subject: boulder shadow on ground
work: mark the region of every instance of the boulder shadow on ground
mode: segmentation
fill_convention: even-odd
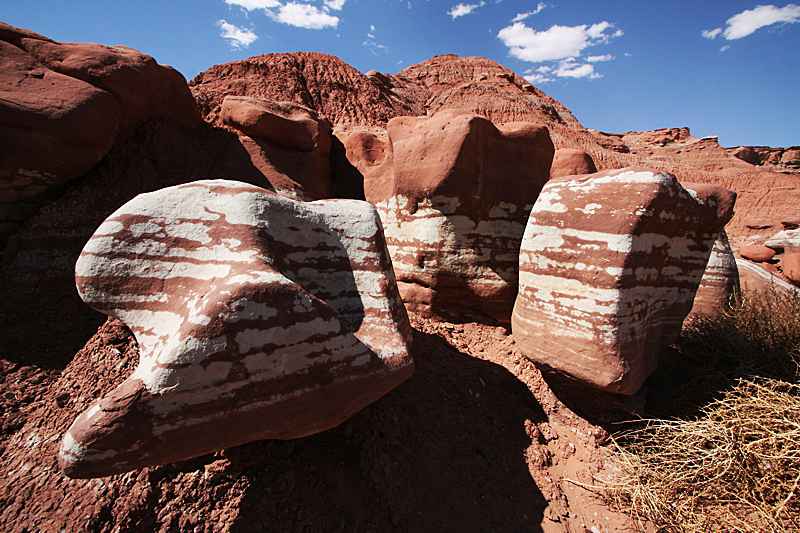
[[[547,503],[530,475],[524,452],[532,443],[525,429],[526,419],[538,424],[547,418],[528,388],[504,367],[459,352],[439,336],[414,331],[415,374],[402,385],[337,428],[307,438],[290,441],[263,441],[228,450],[229,467],[247,479],[248,486],[238,507],[238,516],[229,530],[234,533],[268,530],[300,531],[354,531],[364,529],[382,531],[461,531],[474,528],[485,531],[541,531],[542,515]]]

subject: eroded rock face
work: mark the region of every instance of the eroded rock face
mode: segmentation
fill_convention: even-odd
[[[0,131],[3,141],[0,151],[0,202],[10,202],[28,198],[89,171],[109,150],[120,133],[131,133],[146,120],[157,116],[192,127],[201,121],[198,109],[182,75],[169,67],[158,65],[153,58],[128,47],[93,44],[58,43],[37,34],[0,23]]]
[[[723,228],[713,247],[706,268],[695,296],[691,314],[700,313],[708,315],[715,314],[729,304],[732,297],[741,291],[737,263],[726,233]]]
[[[590,155],[583,150],[566,148],[556,150],[550,172],[550,179],[567,176],[596,173],[597,169]]]
[[[520,250],[519,292],[512,317],[513,336],[521,352],[536,362],[568,374],[589,385],[615,393],[634,394],[647,376],[656,368],[660,346],[674,342],[688,313],[718,234],[732,215],[735,193],[712,185],[688,184],[685,189],[672,175],[654,170],[630,168],[550,181],[543,189],[530,215]]]
[[[380,213],[401,293],[407,306],[419,313],[457,316],[476,310],[504,323],[509,321],[517,286],[517,253],[528,213],[548,176],[554,150],[546,127],[531,123],[512,123],[495,126],[490,121],[471,113],[449,110],[428,118],[399,117],[388,122],[388,144],[368,134],[347,139],[348,153],[355,151],[366,156],[355,163],[364,174],[366,197]]]
[[[140,347],[140,365],[126,381],[78,417],[64,437],[59,456],[60,467],[71,477],[98,477],[189,458],[257,439],[302,437],[336,426],[407,378],[414,368],[408,350],[412,331],[395,285],[377,214],[368,203],[341,199],[302,204],[247,184],[222,180],[189,183],[138,196],[111,215],[97,230],[76,263],[76,281],[81,298],[94,308],[123,321],[132,331]]]
[[[236,167],[257,169],[276,192],[288,197],[301,200],[315,200],[333,197],[330,157],[331,149],[331,124],[317,115],[313,110],[290,102],[275,102],[256,98],[239,96],[225,96],[219,115],[223,123],[234,128],[244,134],[227,156],[225,164],[231,175],[236,175]]]

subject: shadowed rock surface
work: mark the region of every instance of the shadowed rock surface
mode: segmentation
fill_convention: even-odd
[[[91,170],[109,150],[120,134],[129,135],[141,124],[155,116],[191,127],[201,121],[198,109],[182,75],[170,67],[158,65],[153,58],[128,47],[83,43],[58,43],[37,34],[0,23],[0,132],[3,138],[0,156],[0,203],[13,202],[34,196],[53,186],[75,178]]]
[[[724,228],[720,233],[713,247],[704,273],[694,298],[691,314],[698,313],[709,315],[715,314],[728,306],[734,296],[740,294],[741,289],[738,270],[735,257]]]

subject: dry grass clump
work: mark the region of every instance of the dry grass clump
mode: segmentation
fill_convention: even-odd
[[[776,380],[766,380],[762,382],[743,381],[721,399],[707,406],[696,420],[682,421],[651,420],[647,426],[621,434],[614,439],[615,458],[624,472],[624,478],[605,488],[616,506],[631,513],[635,518],[648,521],[665,531],[705,532],[709,531],[776,532],[799,531],[800,521],[800,387]]]
[[[622,478],[603,487],[604,494],[618,507],[640,520],[649,522],[660,531],[693,532],[777,532],[800,531],[800,392],[798,364],[800,351],[800,297],[772,293],[746,296],[715,317],[701,317],[688,324],[675,350],[671,367],[656,385],[664,393],[669,385],[682,402],[663,402],[678,418],[644,421],[640,427],[614,436],[612,453],[623,473]]]

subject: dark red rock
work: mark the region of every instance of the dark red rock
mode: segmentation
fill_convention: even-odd
[[[112,47],[96,44],[57,43],[37,34],[0,23],[0,132],[3,138],[0,156],[0,202],[10,202],[34,196],[57,184],[76,178],[90,170],[113,145],[119,133],[129,134],[148,119],[158,117],[190,127],[196,126],[201,119],[195,102],[182,76],[173,69],[157,64],[153,58],[127,47]]]
[[[776,254],[775,250],[772,249],[765,246],[755,245],[748,245],[742,247],[739,251],[740,257],[756,262],[763,262],[772,260]]]
[[[83,81],[50,70],[11,43],[0,41],[0,133],[3,139],[0,145],[0,202],[16,201],[36,195],[59,183],[72,179],[89,171],[108,151],[116,140],[122,113],[119,103],[111,94]]]
[[[226,174],[236,178],[237,173],[255,169],[261,173],[272,189],[285,196],[301,200],[316,200],[334,196],[330,159],[332,142],[330,122],[321,118],[311,109],[288,102],[279,103],[250,97],[226,96],[219,115],[223,123],[238,130],[248,137],[240,137],[240,145],[234,145],[226,159]]]

